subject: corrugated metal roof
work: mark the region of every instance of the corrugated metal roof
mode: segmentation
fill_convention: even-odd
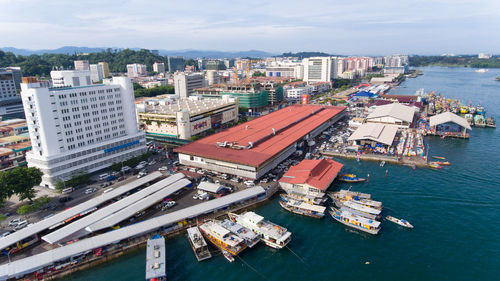
[[[65,226],[42,237],[43,240],[51,244],[64,242],[81,237],[89,233],[90,232],[83,231],[86,227],[99,221],[117,212],[147,196],[156,192],[176,182],[185,177],[180,172],[165,179],[139,191],[118,201],[96,211],[91,214],[84,217]]]
[[[372,113],[367,116],[367,120],[374,118],[387,117],[392,117],[410,123],[413,121],[415,110],[413,107],[406,106],[398,103],[394,103],[390,104],[377,106]]]
[[[3,249],[17,242],[34,235],[55,225],[60,223],[69,218],[93,208],[115,197],[122,195],[129,191],[156,179],[163,175],[159,172],[154,172],[144,177],[123,185],[107,193],[103,193],[103,194],[73,207],[62,212],[58,213],[51,217],[40,221],[33,224],[13,233],[3,238],[0,238],[0,249]]]
[[[466,119],[455,114],[450,112],[445,112],[440,114],[430,117],[430,126],[434,126],[445,123],[452,122],[457,124],[466,129],[470,130],[472,129],[470,125],[468,123]]]
[[[210,192],[212,193],[216,193],[219,192],[222,188],[223,187],[219,184],[212,183],[204,181],[205,182],[200,182],[197,188],[197,189]]]
[[[337,162],[330,159],[323,159],[321,160],[305,160],[301,161],[298,165],[290,167],[290,168],[283,176],[279,181],[280,182],[290,183],[295,184],[307,184],[320,190],[325,191],[333,181],[343,166],[342,164]]]
[[[397,126],[387,125],[376,123],[364,123],[347,139],[351,141],[360,140],[370,140],[378,142],[384,144],[388,145],[392,145],[394,139],[397,132],[398,128]]]
[[[87,251],[102,247],[125,239],[149,233],[162,227],[170,225],[188,218],[193,218],[205,213],[210,213],[217,209],[223,208],[237,202],[250,199],[266,191],[258,185],[257,187],[250,188],[219,198],[205,202],[167,214],[112,231],[89,238],[78,241],[74,243],[38,254],[6,264],[0,265],[0,280],[6,280],[10,278],[19,277],[59,261],[64,260]]]

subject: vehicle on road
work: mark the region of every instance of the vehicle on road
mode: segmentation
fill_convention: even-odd
[[[89,188],[85,190],[85,194],[90,194],[96,191],[98,189],[94,188]]]
[[[104,173],[104,174],[99,175],[99,180],[103,180],[107,179],[110,175],[108,173]]]
[[[17,231],[29,225],[27,224],[30,223],[26,220],[22,220],[24,221],[20,221],[14,228],[15,231]]]
[[[157,163],[156,162],[155,160],[152,161],[147,164],[150,166],[151,166]]]
[[[163,166],[159,168],[158,167],[158,171],[168,171],[168,167],[167,166]]]
[[[121,169],[122,172],[127,172],[131,170],[132,169],[128,166],[123,166]]]
[[[102,187],[107,187],[112,185],[112,182],[105,182],[100,185]]]
[[[74,191],[74,188],[72,187],[68,187],[70,188],[66,188],[62,190],[62,194],[68,194]]]
[[[19,222],[23,221],[19,218],[18,219],[14,219],[9,222],[8,226],[15,226],[19,224]]]
[[[117,177],[113,175],[106,178],[107,183],[108,182],[115,180]]]
[[[137,177],[138,178],[139,178],[143,177],[147,175],[147,172],[143,171],[139,172],[139,173]]]

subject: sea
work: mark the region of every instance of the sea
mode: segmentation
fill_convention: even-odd
[[[344,171],[354,173],[362,177],[369,175],[369,182],[352,185],[352,191],[371,193],[374,200],[382,201],[384,206],[383,214],[408,219],[416,228],[409,230],[387,221],[382,221],[382,229],[377,237],[345,227],[328,216],[321,220],[296,215],[281,209],[276,198],[253,210],[267,219],[289,229],[293,234],[291,243],[284,249],[274,250],[262,245],[244,251],[234,263],[229,263],[220,254],[204,262],[197,262],[184,234],[166,239],[166,259],[168,280],[280,280],[483,280],[500,280],[500,129],[482,128],[473,128],[469,140],[425,137],[430,149],[429,156],[444,156],[452,165],[441,170],[423,169],[414,170],[409,167],[388,164],[381,168],[377,162],[354,161],[342,159],[335,159],[344,164]],[[422,67],[424,75],[406,80],[399,86],[391,90],[390,94],[413,94],[420,88],[438,93],[450,98],[457,98],[466,103],[480,104],[485,107],[487,116],[493,116],[500,122],[500,82],[493,79],[500,74],[500,70],[492,69],[482,74],[468,68]],[[101,280],[145,280],[145,249],[141,249],[99,266],[73,274],[62,279],[66,281]],[[349,184],[333,183],[331,190],[350,188]]]

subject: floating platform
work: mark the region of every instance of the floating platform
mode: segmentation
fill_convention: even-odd
[[[159,235],[155,235],[155,236],[147,241],[146,262],[146,280],[166,281],[166,271],[165,248],[165,238]]]

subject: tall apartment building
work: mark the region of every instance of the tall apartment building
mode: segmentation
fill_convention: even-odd
[[[146,65],[140,64],[134,63],[136,64],[127,64],[127,75],[129,78],[133,78],[142,77],[147,75],[147,70]]]
[[[408,65],[409,60],[407,55],[390,55],[392,56],[388,56],[384,57],[384,66],[387,67],[402,67]]]
[[[153,65],[153,71],[159,74],[164,74],[165,72],[165,65],[166,64],[162,63],[155,62]]]
[[[16,88],[16,89],[20,89],[20,85],[22,77],[22,74],[21,67],[2,67],[4,68],[0,68],[0,72],[8,72],[12,73],[14,80]]]
[[[39,168],[43,173],[41,185],[53,188],[58,180],[67,180],[76,175],[83,173],[90,173],[139,155],[145,152],[145,134],[138,129],[135,114],[135,107],[132,82],[128,77],[114,77],[110,79],[105,79],[103,84],[88,84],[84,86],[51,88],[47,81],[37,81],[36,78],[28,77],[23,79],[21,95],[27,120],[29,133],[32,144],[32,150],[26,154],[28,166]]]
[[[0,120],[4,119],[17,118],[24,118],[24,112],[20,96],[17,92],[16,85],[15,76],[16,72],[0,68]]]
[[[189,74],[180,72],[176,72],[174,75],[174,85],[176,97],[177,96],[181,98],[186,98],[193,93],[194,93],[194,89],[201,88],[204,86],[204,75],[200,73],[193,73]]]
[[[184,71],[184,58],[180,56],[168,56],[168,71],[174,73],[172,72],[180,71]]]
[[[79,70],[83,71],[86,70],[90,70],[89,60],[75,60],[74,63],[74,68],[75,70]]]
[[[98,64],[92,64],[90,65],[91,81],[93,82],[97,82],[103,80],[103,78],[104,78],[102,65]]]
[[[337,77],[337,70],[334,65],[337,65],[337,58],[333,57],[313,57],[309,58],[305,58],[302,62],[304,67],[304,81],[309,82],[307,83],[314,82],[329,82],[333,79]]]
[[[104,79],[105,78],[107,78],[111,76],[109,68],[109,64],[106,62],[99,62],[98,64],[100,65],[102,69]]]
[[[52,87],[68,87],[68,86],[72,87],[87,86],[91,85],[91,72],[88,70],[83,71],[73,70],[55,70],[50,72],[52,80]]]

